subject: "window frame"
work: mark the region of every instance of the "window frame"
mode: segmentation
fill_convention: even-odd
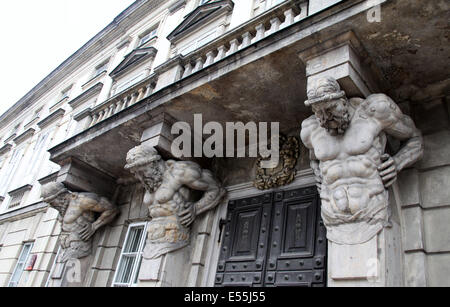
[[[2,178],[0,179],[0,183],[2,183],[3,187],[0,184],[0,196],[4,196],[1,194],[6,194],[8,191],[10,185],[11,185],[15,178],[16,172],[20,164],[21,164],[25,154],[25,149],[26,149],[24,145],[19,145],[21,146],[16,147],[12,153],[8,162],[8,165],[5,165],[6,173],[2,174]]]
[[[61,250],[61,246],[58,240],[58,249],[54,260],[48,276],[46,283],[45,282],[45,287],[49,287],[50,282],[52,278],[52,276],[56,267],[57,261],[59,257]]]
[[[22,248],[21,252],[17,260],[17,262],[9,280],[7,288],[8,287],[17,287],[20,283],[23,273],[24,272],[32,250],[34,245],[34,242],[24,242]],[[15,285],[11,284],[14,282],[12,280],[15,276],[20,265],[22,265],[22,268],[20,273],[18,276],[17,281],[14,281]],[[25,246],[26,248],[27,246],[31,246],[30,247],[27,252],[26,256],[22,262],[21,259],[25,250]]]
[[[159,26],[159,24],[156,24],[156,25],[150,28],[144,32],[138,37],[139,39],[137,47],[139,48],[143,46],[149,42],[153,39],[157,37]],[[148,38],[144,41],[142,40],[148,36]]]
[[[104,72],[107,72],[109,65],[109,59],[108,59],[95,66],[94,71],[93,77],[90,79],[93,79],[100,75]]]
[[[207,31],[198,37],[189,41],[186,45],[179,49],[178,53],[185,56],[191,53],[204,46],[218,37],[217,34],[217,29],[209,29],[211,30]]]
[[[124,81],[118,83],[115,89],[114,90],[114,95],[124,92],[133,86],[137,84],[143,80],[144,78],[145,80],[145,72],[143,71],[135,75],[132,76],[134,77],[129,77],[128,79],[124,78]]]
[[[124,241],[122,245],[122,248],[118,263],[117,263],[114,275],[112,282],[111,287],[136,287],[138,283],[134,283],[138,276],[140,265],[141,267],[142,257],[143,251],[147,237],[147,232],[148,222],[139,222],[128,225],[127,233]],[[129,283],[125,284],[126,283],[120,283],[116,282],[121,264],[125,254],[125,256],[130,256],[127,254],[135,254],[136,259],[133,265]],[[131,229],[140,227],[143,226],[143,235],[140,240],[142,241],[139,244],[138,252],[132,253],[125,253],[124,251],[128,241],[130,233],[131,233]]]

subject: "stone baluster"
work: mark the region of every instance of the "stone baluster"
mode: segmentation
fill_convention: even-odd
[[[107,117],[111,117],[113,114],[114,116],[116,104],[114,101],[110,106],[109,105]]]
[[[89,126],[91,127],[95,125],[98,121],[99,115],[97,112],[93,117],[93,118]]]
[[[238,52],[239,43],[238,39],[234,39],[230,41],[230,48],[227,53],[227,56],[236,52],[237,50]]]
[[[294,17],[294,21],[293,22],[295,23],[302,19],[305,19],[303,18],[307,17],[307,10],[305,6],[304,8],[302,8],[299,14]]]
[[[138,96],[138,92],[133,92],[135,93],[130,94],[130,106],[135,104],[137,101]]]
[[[240,49],[242,49],[250,45],[251,43],[252,37],[250,32],[245,32],[242,36],[242,43],[240,47]]]
[[[214,51],[210,51],[206,53],[206,60],[204,66],[205,67],[206,67],[214,63]]]
[[[97,123],[102,121],[104,117],[105,113],[105,110],[104,109],[100,111],[99,114],[99,115]]]
[[[193,67],[191,63],[189,62],[185,65],[184,70],[184,72],[182,78],[184,78],[188,76],[192,73]]]
[[[226,53],[226,47],[224,45],[220,45],[222,46],[218,47],[218,53],[214,61],[215,62],[219,61],[225,57]]]
[[[123,105],[122,110],[126,109],[128,106],[128,102],[129,102],[128,98],[130,97],[126,96],[123,98],[124,101]]]
[[[201,56],[197,58],[195,64],[196,62],[194,69],[193,68],[193,73],[198,71],[202,69],[203,67],[203,59]]]
[[[154,87],[155,89],[156,84],[152,82],[148,83],[150,84],[147,84],[144,98],[148,97],[149,96],[153,93]]]
[[[140,89],[139,87],[137,101],[143,100],[142,99],[147,96],[145,96],[146,90],[147,87],[141,87]]]
[[[295,15],[293,10],[291,9],[288,10],[284,12],[285,17],[285,21],[283,23],[280,28],[284,28],[294,23],[294,19]]]
[[[114,115],[115,114],[119,113],[122,109],[122,100],[117,100],[115,104],[116,106],[114,111]]]
[[[122,111],[125,107],[125,99],[123,98],[121,99],[120,99],[119,103],[119,107],[118,112]]]
[[[274,18],[270,20],[271,26],[270,30],[269,30],[267,35],[270,35],[278,31],[280,28],[281,23],[279,18],[277,17]]]
[[[252,43],[260,40],[264,38],[265,36],[265,28],[264,24],[260,24],[255,27],[256,31],[256,34],[253,40],[252,39]]]

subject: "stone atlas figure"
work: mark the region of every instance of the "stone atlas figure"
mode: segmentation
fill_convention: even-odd
[[[107,199],[96,194],[81,192],[79,193],[70,191],[61,183],[52,182],[42,187],[41,195],[44,201],[59,212],[58,218],[62,225],[62,229],[60,237],[61,251],[58,262],[65,262],[70,259],[79,259],[91,254],[92,246],[92,238],[96,231],[103,226],[110,223],[116,216],[119,212],[118,208]],[[95,215],[99,215],[97,219]]]
[[[348,99],[336,80],[331,77],[319,78],[308,88],[306,106],[311,106],[314,115],[303,121],[301,131],[301,139],[310,152],[311,167],[314,171],[322,202],[322,217],[327,229],[327,236],[330,241],[340,244],[359,244],[367,242],[388,225],[388,188],[396,179],[397,173],[420,159],[423,154],[423,145],[421,133],[415,126],[411,118],[403,114],[394,101],[384,94],[373,94],[365,99],[357,98]],[[387,134],[403,142],[403,147],[392,157],[385,152]]]
[[[209,170],[202,169],[197,163],[186,161],[164,160],[152,146],[142,144],[129,151],[127,155],[127,164],[125,168],[135,175],[145,188],[144,204],[148,207],[151,220],[148,226],[148,236],[143,255],[144,259],[156,259],[162,255],[185,247],[189,242],[190,226],[198,215],[211,209],[218,205],[226,193],[224,189]],[[192,190],[203,191],[203,196],[196,202],[192,201]]]

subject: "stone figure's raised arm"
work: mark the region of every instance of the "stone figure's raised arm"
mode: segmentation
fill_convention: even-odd
[[[95,232],[97,230],[103,226],[110,223],[116,216],[119,212],[119,209],[105,197],[101,197],[95,194],[91,193],[82,193],[78,194],[80,209],[84,211],[90,211],[100,213],[100,215],[92,225],[86,225],[80,233],[83,240],[89,239]]]
[[[189,162],[178,162],[173,168],[178,180],[184,185],[193,190],[203,191],[204,193],[201,199],[194,204],[187,205],[187,209],[180,212],[180,222],[185,226],[189,226],[194,220],[196,216],[217,206],[225,193],[225,189],[223,189],[220,183],[209,170],[201,169],[201,167],[195,163]]]
[[[423,141],[421,132],[416,127],[412,119],[408,116],[404,114],[393,100],[384,94],[376,94],[368,97],[368,101],[366,111],[374,118],[379,121],[384,132],[389,135],[404,142],[402,148],[397,152],[393,158],[397,172],[419,160],[423,154]]]

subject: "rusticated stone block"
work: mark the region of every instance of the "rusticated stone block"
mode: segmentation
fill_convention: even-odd
[[[450,189],[445,187],[450,187],[450,166],[447,166],[436,169],[431,170],[420,174],[420,179],[419,183],[421,191],[421,204],[423,208],[430,208],[442,206],[446,205],[450,205]]]
[[[426,251],[427,253],[434,252],[450,252],[450,207],[445,207],[447,208],[442,208],[430,210],[425,210],[424,213],[425,244]]]

